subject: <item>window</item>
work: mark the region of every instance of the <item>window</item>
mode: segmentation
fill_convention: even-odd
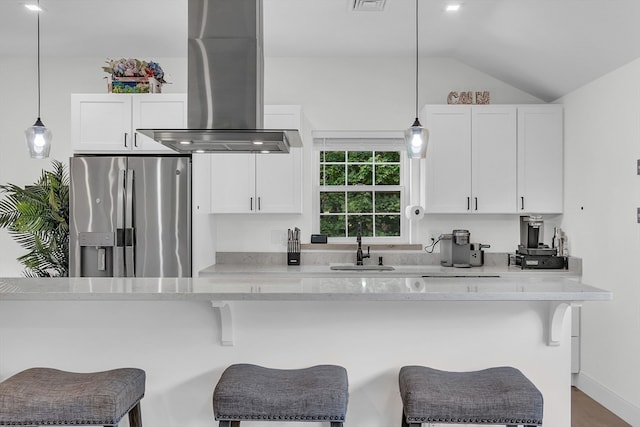
[[[335,241],[341,238],[354,238],[360,226],[363,236],[378,238],[383,241],[388,240],[399,241],[403,239],[404,220],[403,211],[404,188],[403,163],[404,157],[400,142],[393,141],[382,144],[378,141],[368,141],[360,138],[350,141],[343,138],[339,140],[316,140],[318,174],[317,179],[317,229],[321,234],[326,234]]]

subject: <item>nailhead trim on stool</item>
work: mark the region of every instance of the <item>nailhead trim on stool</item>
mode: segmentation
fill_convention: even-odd
[[[330,422],[334,425],[342,425],[346,415],[348,396],[348,382],[346,370],[342,367],[333,365],[321,365],[303,369],[272,369],[250,364],[236,364],[228,367],[223,373],[215,388],[213,396],[213,407],[215,420],[222,421],[303,421]]]
[[[510,367],[499,367],[473,372],[448,372],[421,366],[406,366],[400,369],[399,380],[400,392],[403,404],[403,426],[424,423],[477,424],[494,424],[535,426],[542,425],[543,413],[543,396],[532,382],[517,369]]]
[[[135,368],[124,368],[92,373],[76,373],[47,368],[31,368],[17,374],[0,383],[0,426],[11,425],[89,425],[116,426],[123,416],[129,413],[130,427],[141,427],[139,404],[145,392],[145,371]]]

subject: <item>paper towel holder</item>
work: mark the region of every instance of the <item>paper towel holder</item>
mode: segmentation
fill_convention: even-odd
[[[411,221],[421,220],[424,216],[424,209],[422,206],[418,205],[410,205],[405,208],[405,217]]]

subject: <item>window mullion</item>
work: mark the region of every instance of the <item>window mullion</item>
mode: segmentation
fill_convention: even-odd
[[[321,226],[320,232],[329,231],[331,237],[341,236],[345,239],[353,237],[355,221],[363,221],[373,238],[379,237],[401,239],[404,234],[404,217],[401,212],[405,189],[404,167],[401,150],[378,150],[358,147],[341,149],[336,146],[327,149],[326,144],[318,158],[321,175],[319,174],[318,196],[320,201],[318,215]],[[375,184],[379,182],[395,182],[399,185]],[[331,183],[341,183],[345,185],[326,185]],[[331,217],[339,217],[332,221]]]

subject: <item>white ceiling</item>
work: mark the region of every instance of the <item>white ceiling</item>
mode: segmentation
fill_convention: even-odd
[[[462,8],[457,14],[445,13],[444,8],[449,0],[420,0],[420,53],[422,57],[450,57],[493,76],[546,101],[551,101],[640,56],[640,0],[461,0]],[[41,16],[42,55],[89,57],[142,57],[150,60],[156,57],[186,57],[187,0],[40,0],[45,10]],[[388,0],[384,12],[351,12],[349,0],[264,0],[264,56],[414,56],[415,4],[413,0]],[[10,55],[35,55],[36,16],[22,5],[30,0],[0,0],[0,58]]]

